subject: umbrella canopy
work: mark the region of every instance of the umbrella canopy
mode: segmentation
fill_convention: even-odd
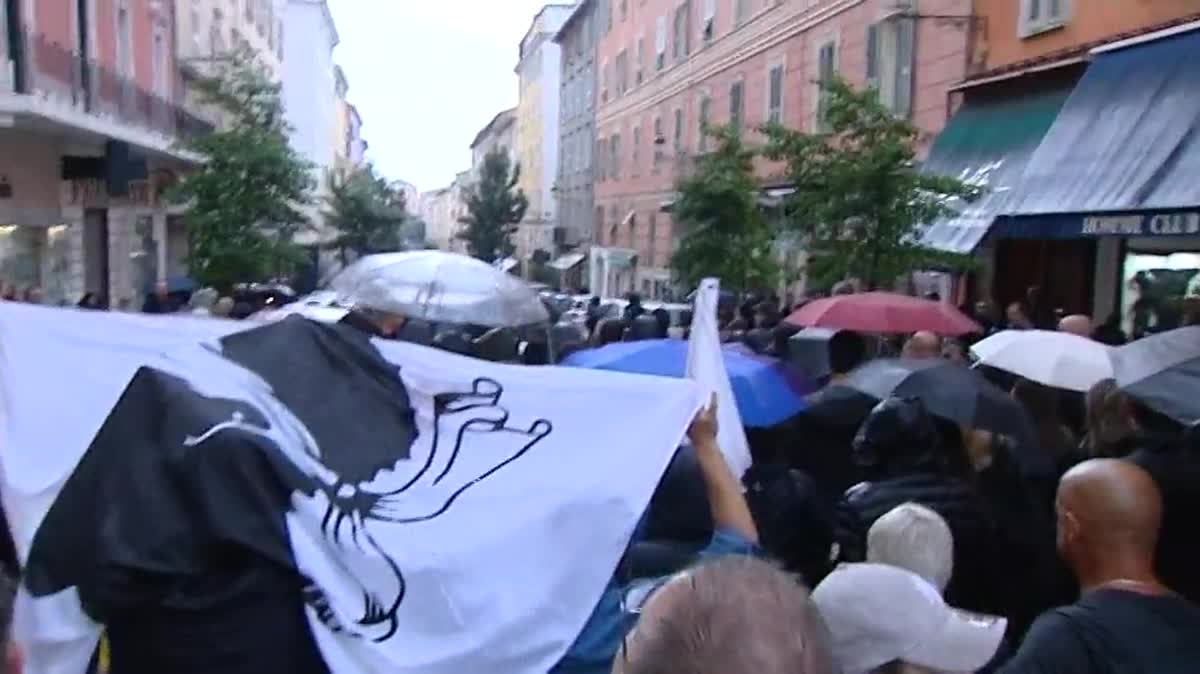
[[[492,327],[513,327],[547,322],[550,316],[537,293],[522,280],[479,260],[462,255],[437,251],[418,251],[371,255],[361,258],[332,279],[330,286],[346,301],[355,305],[400,314],[429,322],[466,323]]]
[[[1121,389],[1154,410],[1186,425],[1200,423],[1200,326],[1190,326],[1142,338],[1113,350],[1114,376]]]
[[[804,396],[814,389],[813,385],[787,369],[783,363],[769,358],[752,356],[731,348],[723,348],[722,353],[739,412],[745,425],[751,427],[768,427],[778,424],[805,408]],[[681,340],[647,340],[612,344],[600,348],[576,352],[563,361],[563,365],[605,370],[681,378],[685,376],[688,342]]]
[[[1064,332],[1036,330],[1005,330],[974,344],[970,349],[980,364],[1006,371],[1047,386],[1086,393],[1096,382],[1113,377],[1112,347],[1087,338]]]
[[[989,382],[978,371],[941,359],[878,359],[867,363],[850,374],[846,385],[881,400],[891,396],[920,398],[932,414],[962,425],[1008,435],[1016,439],[1017,447],[1035,450],[1031,422],[1022,406],[1004,391]],[[1045,457],[1022,457],[1042,464]]]
[[[787,317],[786,322],[803,327],[825,327],[871,333],[908,333],[920,331],[930,331],[940,335],[954,336],[983,331],[978,324],[950,304],[888,292],[870,292],[829,297],[810,302]]]

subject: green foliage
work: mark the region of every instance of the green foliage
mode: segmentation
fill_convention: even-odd
[[[786,223],[802,234],[811,256],[806,272],[814,285],[829,285],[845,278],[859,278],[870,288],[885,284],[910,271],[925,268],[959,268],[969,265],[969,258],[928,249],[918,244],[921,226],[954,213],[953,202],[977,198],[979,190],[955,179],[923,174],[917,168],[913,147],[918,131],[909,121],[897,118],[879,102],[874,91],[857,91],[838,78],[825,84],[824,125],[828,132],[809,134],[770,124],[761,131],[769,138],[764,153],[770,159],[784,162],[795,191],[784,201]]]
[[[466,241],[470,255],[489,263],[512,255],[515,249],[511,239],[528,207],[528,201],[522,190],[517,187],[520,174],[520,166],[513,166],[505,152],[497,150],[489,153],[484,159],[479,180],[468,191],[465,201],[469,214],[459,219],[466,226],[458,237]]]
[[[175,187],[171,199],[189,206],[187,214],[190,274],[200,283],[228,290],[234,283],[258,281],[289,273],[304,260],[303,250],[293,243],[294,234],[308,222],[299,209],[310,202],[311,181],[310,166],[289,146],[280,95],[280,85],[270,80],[268,72],[248,50],[239,51],[215,62],[215,74],[200,81],[199,86],[205,101],[217,107],[225,116],[220,129],[185,142],[186,149],[205,157],[205,161]]]
[[[759,290],[773,287],[779,276],[779,268],[772,249],[773,233],[759,206],[758,200],[759,186],[752,169],[755,151],[746,147],[733,129],[706,130],[717,142],[713,152],[698,157],[694,174],[681,180],[677,187],[679,196],[674,206],[674,219],[684,229],[679,247],[670,262],[681,284],[695,288],[701,279],[711,276],[720,277],[723,288],[734,290]]]
[[[388,181],[377,174],[373,166],[369,165],[345,175],[337,177],[331,182],[330,196],[326,198],[326,222],[338,230],[338,236],[325,247],[338,252],[343,264],[348,264],[352,259],[351,252],[355,256],[400,250],[402,246],[401,229],[408,219],[403,193],[393,189]]]

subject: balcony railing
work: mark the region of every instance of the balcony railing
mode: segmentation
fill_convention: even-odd
[[[18,93],[36,96],[71,105],[88,113],[110,118],[118,122],[176,139],[185,139],[210,131],[212,126],[169,100],[142,88],[134,81],[38,33],[22,32],[21,49],[15,50],[17,58],[13,66],[13,88]],[[169,81],[175,89],[177,73],[172,73]]]

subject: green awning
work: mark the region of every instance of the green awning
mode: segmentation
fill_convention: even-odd
[[[983,195],[972,203],[957,203],[958,215],[927,225],[921,239],[922,244],[943,251],[966,253],[974,249],[987,233],[997,215],[1002,213],[1034,152],[1058,115],[1071,90],[1063,88],[1011,98],[990,100],[967,100],[939,136],[922,168],[923,172],[954,177],[983,189]]]

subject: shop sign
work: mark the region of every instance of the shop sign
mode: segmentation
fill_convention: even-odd
[[[1081,235],[1086,236],[1175,236],[1200,234],[1200,211],[1160,214],[1088,216],[1083,217]]]

